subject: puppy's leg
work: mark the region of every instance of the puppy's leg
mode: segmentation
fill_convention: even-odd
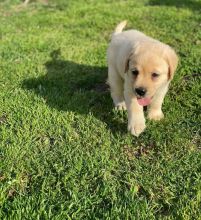
[[[128,131],[130,131],[132,135],[137,136],[139,136],[144,130],[146,126],[145,125],[145,120],[144,116],[143,107],[138,104],[137,99],[133,96],[132,92],[125,91],[125,96],[126,104],[128,112]]]
[[[110,66],[109,65],[108,72],[108,82],[110,86],[111,92],[111,96],[112,98],[116,109],[121,110],[126,110],[126,107],[124,99],[123,90],[123,80],[120,76],[116,71],[114,67]]]
[[[159,90],[154,97],[148,111],[148,118],[152,120],[161,120],[164,116],[164,115],[161,108],[162,108],[162,104],[165,96],[168,90],[168,85],[163,86],[160,90],[159,88]]]

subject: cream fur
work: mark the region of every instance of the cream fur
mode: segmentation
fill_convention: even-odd
[[[126,20],[117,25],[117,26],[113,35],[107,51],[108,69],[108,82],[110,86],[112,99],[116,108],[121,110],[123,109],[128,111],[128,129],[133,135],[138,136],[145,128],[145,119],[143,110],[143,106],[139,105],[137,100],[137,96],[134,91],[139,86],[147,89],[146,97],[152,98],[152,101],[149,107],[148,115],[149,119],[159,120],[163,117],[162,106],[163,100],[168,90],[168,86],[173,77],[175,71],[178,63],[178,58],[174,50],[167,45],[156,40],[136,30],[130,30],[122,32],[122,30],[126,24]],[[137,68],[139,72],[137,77],[133,76],[131,71]],[[157,79],[153,79],[152,74],[154,72],[161,74]]]

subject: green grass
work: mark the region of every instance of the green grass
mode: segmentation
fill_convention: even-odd
[[[201,0],[160,0],[125,1],[89,0],[61,0],[49,1],[49,5],[45,6],[40,3],[32,3],[26,8],[21,7],[19,0],[13,1],[0,1],[0,146],[0,219],[137,219],[181,219],[188,220],[201,219],[201,140],[200,136],[201,124],[201,19]],[[114,110],[110,95],[104,84],[107,75],[106,50],[111,33],[118,22],[125,19],[129,21],[128,28],[135,28],[174,47],[180,57],[180,64],[167,96],[163,108],[166,118],[159,123],[147,121],[147,129],[138,139],[127,132],[127,113]]]

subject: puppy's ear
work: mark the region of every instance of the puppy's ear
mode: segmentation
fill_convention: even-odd
[[[179,59],[177,55],[173,49],[168,46],[167,50],[166,51],[165,58],[166,56],[166,62],[167,62],[169,67],[168,76],[168,80],[170,81],[172,80],[178,64]]]
[[[127,73],[129,69],[129,60],[130,62],[129,57],[127,60],[126,58],[125,67],[124,73]]]
[[[130,59],[132,55],[132,54],[131,52],[127,58],[126,57],[125,66],[124,73],[127,73],[129,69],[129,65]]]

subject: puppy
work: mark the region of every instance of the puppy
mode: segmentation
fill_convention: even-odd
[[[148,111],[148,119],[159,120],[164,117],[163,113],[161,109],[164,98],[168,90],[168,87],[172,79],[178,63],[178,58],[175,52],[171,47],[152,38],[136,30],[130,30],[121,32],[128,22],[124,21],[118,24],[112,36],[112,39],[107,50],[108,72],[108,83],[111,90],[111,94],[115,107],[120,110],[128,110],[128,129],[133,135],[137,136],[145,130],[145,121],[143,109],[143,106],[149,106]]]

